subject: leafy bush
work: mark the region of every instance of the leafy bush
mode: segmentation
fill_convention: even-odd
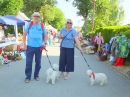
[[[8,33],[12,34],[15,33],[14,27],[12,26],[8,26],[8,29],[5,29],[4,27],[4,34],[6,35]],[[23,28],[22,27],[18,27],[18,33],[21,32],[19,33],[23,34]]]
[[[130,33],[129,35],[130,31],[129,33],[130,29],[130,26],[126,25],[124,26],[114,26],[104,27],[98,28],[94,31],[97,32],[101,32],[101,34],[103,37],[105,42],[108,43],[110,41],[111,37],[115,36],[115,34],[122,34],[122,33],[126,35],[128,37],[130,37]]]

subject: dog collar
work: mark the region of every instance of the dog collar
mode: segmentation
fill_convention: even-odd
[[[95,75],[92,71],[93,79],[95,79]],[[91,77],[91,76],[92,75],[88,76]]]

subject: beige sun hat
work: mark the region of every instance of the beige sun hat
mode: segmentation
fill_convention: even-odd
[[[34,12],[32,16],[39,16],[40,18],[40,16],[39,12]]]

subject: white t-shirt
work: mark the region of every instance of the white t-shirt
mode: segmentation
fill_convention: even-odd
[[[4,30],[0,30],[0,37],[6,36],[4,34]]]

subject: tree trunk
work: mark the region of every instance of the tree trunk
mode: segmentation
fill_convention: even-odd
[[[85,36],[86,35],[88,30],[87,23],[87,17],[84,17],[85,23],[85,31],[84,38]]]

